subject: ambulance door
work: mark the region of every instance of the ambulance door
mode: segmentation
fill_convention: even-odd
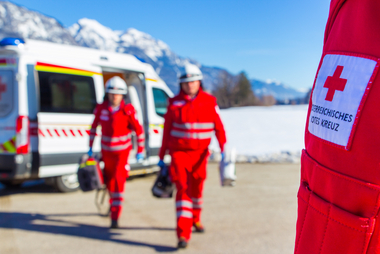
[[[150,164],[156,164],[159,160],[158,156],[162,141],[164,121],[164,116],[167,110],[168,99],[174,95],[162,80],[146,79],[147,97],[147,107],[149,119],[149,151],[150,156],[149,161]],[[170,162],[170,155],[164,158],[166,162]]]
[[[130,101],[136,110],[139,122],[144,128],[144,133],[147,134],[147,117],[145,103],[146,100],[144,82],[144,75],[141,73],[131,72],[127,72],[125,76],[126,77],[126,81],[128,85],[128,97]],[[141,163],[137,163],[136,159],[137,147],[137,139],[136,135],[132,135],[133,148],[130,154],[129,161],[132,167],[140,165],[145,165],[146,161]],[[146,138],[145,147],[147,148],[147,140],[149,140],[149,136],[145,135],[145,140]],[[148,155],[145,148],[145,157],[149,156]]]
[[[40,159],[39,177],[43,178],[48,177],[60,177],[57,184],[69,189],[74,189],[78,187],[76,176],[79,158],[89,150],[89,134],[90,126],[93,120],[93,111],[97,102],[101,102],[104,94],[103,82],[100,70],[92,66],[78,65],[79,66],[65,65],[54,65],[50,63],[37,63],[36,67],[36,75],[39,87],[38,137],[38,148]],[[96,137],[93,149],[95,152],[100,152],[100,140]]]
[[[16,77],[17,71],[16,58],[0,58],[0,134],[0,181],[3,182],[9,180],[14,176],[16,168],[15,161],[15,157],[17,152],[16,141],[16,127],[19,117],[18,110],[19,112],[18,85]]]

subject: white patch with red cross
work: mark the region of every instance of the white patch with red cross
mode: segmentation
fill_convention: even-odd
[[[348,150],[350,146],[355,128],[357,124],[361,110],[363,106],[373,80],[378,68],[378,59],[354,55],[328,54],[324,56],[322,64],[319,70],[312,95],[312,102],[309,120],[308,131],[318,137]]]

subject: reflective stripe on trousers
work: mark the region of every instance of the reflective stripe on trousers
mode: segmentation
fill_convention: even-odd
[[[202,198],[192,198],[193,204],[193,209],[200,209],[202,208],[203,200]]]
[[[192,219],[193,217],[193,213],[191,211],[183,210],[178,210],[176,214],[177,218],[184,217],[184,218],[188,218]]]
[[[122,201],[120,200],[112,200],[111,205],[111,206],[115,207],[113,206],[122,206]]]
[[[193,218],[192,207],[193,209],[193,204],[191,201],[185,200],[180,200],[176,202],[177,214],[177,218],[181,217],[188,218]]]
[[[123,198],[123,193],[119,192],[110,192],[110,197],[113,198]]]
[[[121,192],[111,192],[109,193],[110,195],[111,206],[113,207],[118,206],[122,206],[123,198],[123,193]]]
[[[191,201],[183,200],[179,200],[181,201],[177,201],[176,204],[176,208],[185,208],[192,209],[193,207],[193,203]]]

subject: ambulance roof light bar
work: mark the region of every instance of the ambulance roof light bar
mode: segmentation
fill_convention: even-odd
[[[26,43],[25,42],[23,39],[19,38],[5,37],[7,38],[3,38],[0,42],[0,47],[9,46],[20,46]]]

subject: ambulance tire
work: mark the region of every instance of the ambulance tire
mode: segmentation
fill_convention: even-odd
[[[75,174],[59,176],[55,177],[54,180],[53,184],[56,189],[60,192],[62,192],[64,193],[77,191],[79,188],[79,183],[77,178],[77,174],[75,172]]]
[[[22,184],[25,181],[21,180],[13,180],[11,181],[0,181],[1,185],[2,184],[7,188],[19,188]]]

